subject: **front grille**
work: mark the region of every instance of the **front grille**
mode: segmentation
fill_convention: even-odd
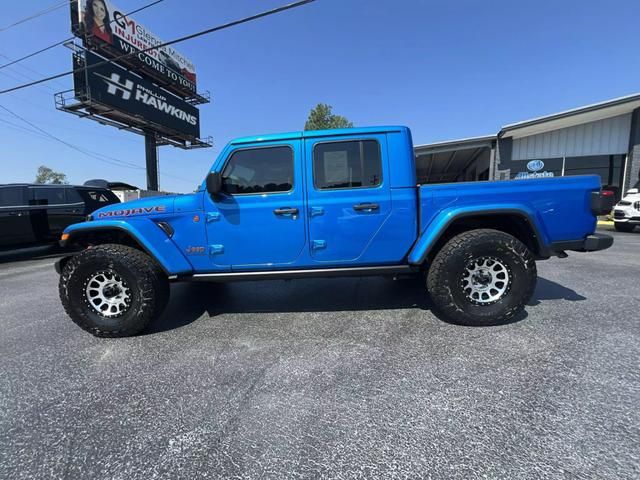
[[[614,218],[624,218],[625,216],[625,215],[624,211],[618,210],[614,210]]]
[[[636,210],[640,210],[640,201],[638,201],[634,203],[634,209]]]

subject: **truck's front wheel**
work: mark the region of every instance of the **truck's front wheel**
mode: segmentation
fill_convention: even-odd
[[[59,290],[61,301],[67,313],[77,325],[96,336],[103,337],[123,337],[137,334],[162,312],[167,302],[169,294],[169,286],[165,275],[147,254],[128,246],[112,244],[106,244],[87,249],[72,258],[65,266],[60,277]]]
[[[535,261],[530,251],[522,242],[510,235],[500,231],[488,229],[479,229],[462,233],[450,239],[437,254],[429,267],[427,278],[427,287],[435,307],[440,313],[456,323],[474,326],[494,325],[507,322],[522,310],[531,297],[535,288],[537,276]]]

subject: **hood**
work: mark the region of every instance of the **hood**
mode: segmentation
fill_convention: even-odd
[[[624,199],[622,200],[632,201],[636,201],[640,200],[640,193],[636,193],[634,194],[628,194],[622,198]]]
[[[631,193],[633,194],[629,194],[625,195],[622,199],[617,205],[620,206],[632,205],[633,204],[640,201],[640,193]]]
[[[174,212],[174,203],[178,195],[172,195],[170,196],[160,196],[144,198],[122,203],[113,204],[101,208],[93,212],[92,216],[94,220],[100,220],[116,218],[124,218],[144,216],[149,216],[163,214],[170,214]]]

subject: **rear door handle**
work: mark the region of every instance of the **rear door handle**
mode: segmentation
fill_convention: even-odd
[[[279,215],[296,215],[299,213],[299,209],[297,208],[284,207],[282,208],[278,208],[274,210],[274,214]]]
[[[353,209],[356,211],[367,211],[378,210],[380,206],[376,203],[363,203],[359,204],[353,205]]]

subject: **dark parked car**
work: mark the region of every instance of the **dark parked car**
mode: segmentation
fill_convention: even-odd
[[[85,220],[86,216],[101,207],[119,202],[118,198],[109,189],[87,186],[14,184],[0,185],[0,249],[10,249],[54,243],[59,239],[62,232],[69,225]]]

